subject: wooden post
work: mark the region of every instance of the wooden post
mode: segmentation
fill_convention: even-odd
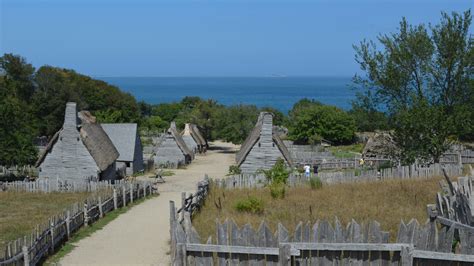
[[[134,184],[130,183],[130,203],[133,203],[133,185]]]
[[[103,209],[102,200],[100,196],[98,198],[99,217],[102,218],[104,216]]]
[[[184,219],[185,207],[186,192],[182,192],[181,197],[181,220],[183,220]]]
[[[54,245],[55,247],[54,239],[55,235],[54,237],[54,221],[52,220],[50,220],[50,229],[51,245],[51,253],[54,253]]]
[[[117,192],[115,188],[113,190],[113,195],[114,209],[115,211],[118,207]]]
[[[127,200],[126,195],[126,189],[124,184],[122,187],[122,188],[123,205],[122,205],[123,207],[127,205],[126,202],[126,198]]]
[[[23,245],[22,248],[23,257],[24,261],[24,265],[26,266],[30,266],[30,262],[28,248],[26,245]]]
[[[86,202],[85,201],[83,209],[84,217],[84,226],[88,226],[89,217],[88,216],[88,206]]]
[[[173,264],[178,266],[179,265],[185,266],[187,265],[186,252],[186,244],[182,243],[178,243],[180,244],[177,244],[177,255]]]
[[[66,223],[66,228],[67,238],[70,239],[70,216],[71,218],[70,214],[70,210],[67,210]]]
[[[404,266],[412,266],[413,264],[413,247],[411,246],[402,246],[401,251],[401,265]]]
[[[279,248],[279,266],[287,266],[291,265],[291,245],[289,244],[281,244]]]

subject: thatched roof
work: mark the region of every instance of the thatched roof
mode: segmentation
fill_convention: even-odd
[[[95,117],[91,115],[88,111],[80,111],[79,116],[81,123],[78,128],[81,139],[87,149],[96,163],[100,171],[106,170],[119,157],[119,153],[108,136],[102,128],[96,121]],[[54,135],[36,163],[37,168],[44,160],[46,156],[51,150],[57,141],[62,129]]]
[[[397,148],[395,143],[392,137],[389,132],[385,131],[379,131],[369,137],[363,149],[362,155],[367,156],[390,156]]]
[[[261,112],[255,126],[252,130],[249,135],[243,143],[240,150],[236,155],[236,161],[239,166],[242,164],[254,145],[258,142],[262,130],[263,120],[264,115],[269,113]],[[276,144],[282,154],[289,165],[291,166],[293,165],[290,154],[287,148],[283,142],[280,138],[278,133],[275,127],[272,127],[272,136],[273,140]]]
[[[118,161],[133,162],[135,157],[136,141],[138,132],[136,123],[117,123],[113,124],[100,124],[109,137],[116,148],[119,152]]]
[[[170,127],[167,132],[171,134],[180,148],[184,155],[187,155],[193,157],[193,153],[187,146],[181,135],[178,133],[175,122],[172,122]]]
[[[206,142],[204,138],[196,125],[190,123],[185,125],[185,129],[182,131],[182,135],[189,135],[193,138],[197,145],[204,146],[206,145]]]

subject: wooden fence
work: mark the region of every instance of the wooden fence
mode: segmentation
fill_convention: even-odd
[[[128,186],[129,182],[124,180],[104,181],[96,182],[78,181],[64,180],[59,178],[57,179],[41,179],[34,181],[30,182],[26,181],[0,182],[0,191],[32,192],[42,192],[46,193],[53,192],[93,192],[103,190],[116,188],[120,188],[123,186]]]
[[[379,222],[373,221],[366,225],[362,225],[353,220],[345,227],[336,219],[334,226],[326,221],[319,221],[314,224],[300,222],[292,233],[280,223],[274,233],[263,221],[256,231],[251,225],[247,224],[239,228],[233,221],[228,219],[223,223],[216,222],[216,236],[214,241],[212,237],[202,239],[193,227],[189,213],[185,213],[183,222],[178,221],[174,202],[170,201],[170,221],[171,253],[172,265],[324,265],[453,265],[453,262],[458,262],[462,265],[473,265],[474,258],[474,235],[467,231],[453,227],[443,227],[439,230],[433,220],[421,226],[415,219],[406,224],[402,221],[399,228],[396,243],[389,243],[389,233],[382,231]],[[454,254],[452,245],[455,239],[459,242],[457,248],[460,254]],[[460,237],[455,238],[455,233]]]
[[[462,173],[462,168],[458,165],[443,165],[435,164],[428,167],[417,166],[415,165],[383,169],[379,171],[375,170],[361,170],[330,172],[321,172],[316,176],[323,182],[329,184],[349,182],[376,181],[390,179],[403,179],[426,178],[443,175],[443,167],[450,176],[460,176]],[[234,175],[221,179],[214,180],[214,182],[217,186],[225,188],[240,188],[263,187],[269,182],[263,174],[257,174],[255,175]],[[291,186],[307,183],[311,177],[307,177],[301,174],[289,174],[288,183]]]
[[[27,165],[28,166],[12,166],[10,167],[0,166],[0,177],[5,176],[15,176],[19,177],[24,176],[24,177],[28,176],[32,177],[33,176],[38,176],[38,171],[35,167]]]
[[[186,196],[186,192],[182,192],[182,197],[181,208],[176,212],[181,214],[181,222],[184,218],[184,214],[188,212],[191,216],[195,213],[200,210],[209,192],[210,184],[209,178],[206,175],[203,181],[198,182],[196,192]]]
[[[97,197],[88,199],[85,203],[77,203],[73,205],[66,211],[56,216],[52,217],[48,223],[39,226],[30,234],[8,244],[3,258],[0,257],[0,265],[38,265],[43,259],[52,254],[64,243],[69,240],[71,235],[82,227],[90,225],[108,213],[116,209],[127,205],[135,200],[145,197],[153,192],[152,182],[129,182],[126,186],[124,182],[120,188],[115,188],[104,193]]]

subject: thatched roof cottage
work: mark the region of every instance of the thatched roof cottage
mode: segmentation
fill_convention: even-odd
[[[39,168],[39,178],[58,178],[72,180],[111,180],[116,179],[116,172],[115,161],[119,157],[119,153],[108,136],[92,115],[88,111],[83,111],[78,114],[76,108],[76,103],[71,102],[66,105],[65,117],[63,127],[55,134],[35,165]]]
[[[136,123],[117,123],[113,124],[100,124],[109,137],[116,148],[120,154],[116,161],[116,165],[117,169],[121,169],[125,168],[125,172],[127,176],[131,176],[135,173],[143,171],[144,169],[142,144],[138,132],[138,128]]]
[[[181,165],[185,165],[190,163],[194,157],[194,153],[188,147],[182,137],[177,131],[176,127],[175,122],[172,122],[170,127],[167,131],[162,137],[156,148],[155,157],[154,156],[155,165],[162,167],[172,168],[176,168]]]
[[[271,168],[279,158],[283,158],[287,165],[291,167],[293,165],[289,151],[278,135],[277,131],[273,126],[273,113],[261,112],[259,116],[258,120],[254,128],[242,145],[240,150],[236,156],[236,161],[242,172],[243,173],[254,173],[261,169],[266,170]]]
[[[185,129],[181,132],[183,139],[189,148],[195,153],[202,153],[206,152],[207,148],[207,144],[204,138],[195,124],[186,123],[185,125]]]

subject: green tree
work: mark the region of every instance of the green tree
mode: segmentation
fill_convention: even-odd
[[[394,129],[394,136],[401,151],[400,156],[404,156],[401,160],[408,163],[418,160],[438,162],[440,156],[449,146],[448,140],[450,136],[465,137],[473,135],[461,130],[467,124],[472,124],[472,103],[474,88],[472,81],[474,66],[473,38],[469,31],[472,18],[469,10],[462,14],[454,13],[450,15],[443,12],[441,22],[437,25],[427,27],[423,24],[414,26],[409,24],[405,19],[401,20],[399,31],[395,33],[379,36],[378,41],[383,49],[378,49],[376,43],[372,41],[362,41],[359,46],[355,46],[356,54],[356,60],[366,75],[354,77],[354,82],[362,91],[365,96],[364,100],[371,99],[371,104],[379,111],[385,110],[391,118],[391,123]]]
[[[311,101],[304,99],[294,105],[293,109],[290,112],[290,116],[289,137],[297,142],[307,144],[316,144],[323,139],[329,140],[335,144],[346,144],[352,142],[354,137],[356,127],[353,118],[346,112],[334,106],[323,105],[318,102]]]
[[[33,76],[35,71],[34,67],[30,64],[25,61],[27,60],[20,56],[11,54],[4,54],[0,59],[0,73],[4,72],[0,77],[2,79],[1,94],[5,95],[9,94],[14,96],[22,101],[29,102],[35,90],[35,87],[33,81]]]
[[[257,107],[253,105],[236,105],[225,108],[222,108],[217,115],[217,120],[216,124],[215,137],[236,144],[241,144],[248,136],[255,125],[259,114],[259,111]]]

